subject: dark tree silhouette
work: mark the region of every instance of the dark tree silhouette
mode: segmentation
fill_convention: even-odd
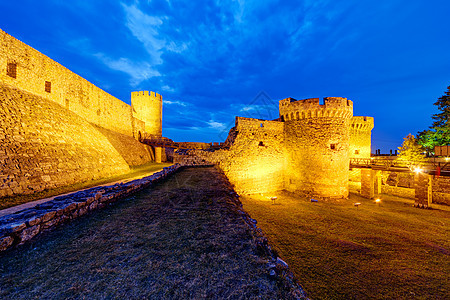
[[[448,86],[446,91],[444,95],[439,98],[434,104],[438,107],[439,113],[433,115],[432,118],[434,120],[433,123],[428,130],[418,132],[417,137],[418,143],[424,147],[428,153],[434,152],[434,147],[439,146],[450,145],[450,86]]]

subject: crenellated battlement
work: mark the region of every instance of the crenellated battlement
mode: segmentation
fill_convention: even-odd
[[[350,129],[365,131],[371,131],[374,127],[374,119],[373,117],[361,116],[354,116],[350,121]]]
[[[325,117],[350,119],[353,115],[353,102],[347,98],[337,97],[324,97],[324,104],[320,104],[320,98],[313,98],[298,100],[291,98],[280,100],[279,107],[280,116],[284,121],[295,120],[300,120],[310,118],[320,118]]]
[[[136,92],[132,92],[131,95],[132,98],[142,97],[146,97],[155,98],[161,101],[162,101],[162,96],[159,94],[152,91],[134,91]]]

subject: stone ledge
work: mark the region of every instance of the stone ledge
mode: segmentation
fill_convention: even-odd
[[[25,209],[12,214],[6,215],[0,218],[0,252],[4,251],[10,248],[24,243],[30,240],[40,233],[47,230],[76,218],[94,210],[104,207],[109,203],[148,187],[174,173],[182,167],[178,163],[169,167],[164,167],[163,170],[146,177],[125,183],[116,184],[109,186],[96,187],[62,196],[56,197],[52,200],[41,204],[38,204],[32,208]]]

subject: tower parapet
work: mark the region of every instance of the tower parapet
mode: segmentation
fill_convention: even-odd
[[[288,98],[284,99],[279,102],[279,110],[281,119],[285,121],[294,120],[298,120],[310,118],[332,117],[343,118],[347,119],[352,117],[353,113],[353,101],[340,97],[324,97],[324,104],[320,105],[320,98],[312,98],[301,100],[296,100],[292,98]]]
[[[144,130],[145,134],[149,135],[158,136],[158,137],[162,136],[162,96],[159,94],[152,91],[137,91],[131,93],[131,100],[133,117],[139,120],[144,122]],[[144,134],[142,131],[140,135]]]

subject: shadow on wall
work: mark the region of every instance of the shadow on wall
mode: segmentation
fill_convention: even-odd
[[[129,166],[137,166],[142,165],[155,160],[154,151],[150,146],[143,144],[134,139],[133,137],[110,130],[91,123],[91,125],[97,129],[100,133],[104,135],[111,144],[123,158]]]

